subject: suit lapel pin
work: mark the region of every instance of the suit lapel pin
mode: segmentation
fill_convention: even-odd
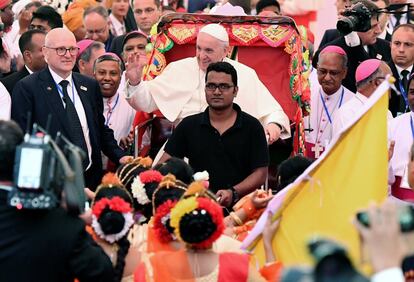
[[[377,59],[381,60],[382,56],[381,54],[377,54],[376,57]]]
[[[87,91],[87,88],[84,86],[80,86],[80,89],[84,91]]]
[[[52,89],[49,85],[47,88],[48,91],[51,91]]]

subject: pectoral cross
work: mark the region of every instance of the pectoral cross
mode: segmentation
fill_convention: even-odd
[[[317,160],[320,156],[320,153],[323,152],[324,148],[325,147],[321,146],[317,143],[316,145],[315,143],[315,146],[311,148],[311,151],[314,152],[314,155]]]

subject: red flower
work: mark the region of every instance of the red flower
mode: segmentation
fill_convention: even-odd
[[[176,205],[177,201],[168,200],[165,202],[156,209],[156,212],[154,218],[154,222],[153,227],[155,235],[156,235],[160,242],[165,243],[167,243],[173,240],[172,233],[171,235],[167,228],[164,224],[162,219],[168,216],[172,208]]]
[[[140,179],[142,183],[146,184],[147,183],[155,182],[160,183],[163,177],[163,176],[159,171],[153,170],[148,170],[139,174]]]
[[[103,198],[96,202],[92,208],[92,213],[98,218],[99,218],[104,209],[108,207],[109,209],[123,213],[132,212],[132,209],[130,204],[120,197],[116,196],[110,199],[106,198]]]
[[[197,199],[198,205],[197,210],[206,210],[211,217],[216,226],[216,230],[214,232],[209,238],[202,242],[193,245],[195,248],[204,249],[210,248],[215,241],[221,236],[224,230],[224,226],[223,213],[222,208],[215,202],[208,198],[199,197]]]

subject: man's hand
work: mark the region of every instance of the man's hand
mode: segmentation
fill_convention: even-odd
[[[129,136],[124,137],[120,139],[119,146],[124,150],[128,149],[128,147],[130,147],[134,141],[134,134],[132,129],[128,135]]]
[[[216,195],[218,199],[218,203],[223,206],[228,207],[232,204],[233,199],[233,195],[232,191],[227,189],[228,190],[221,190],[217,191]]]
[[[135,86],[139,84],[141,80],[143,69],[147,64],[147,59],[146,55],[134,54],[130,54],[127,59],[127,61],[125,65],[126,69],[126,79],[128,79],[130,85]]]
[[[119,162],[121,165],[126,164],[133,160],[133,157],[131,156],[126,156],[122,157],[119,161]]]
[[[371,206],[367,211],[370,223],[370,227],[365,227],[355,219],[354,224],[358,230],[361,236],[363,245],[364,243],[368,250],[371,262],[375,272],[378,272],[389,268],[400,267],[402,261],[406,254],[407,250],[403,239],[401,235],[397,209],[396,205],[388,199],[381,207]]]
[[[0,72],[3,73],[7,73],[11,71],[11,58],[9,54],[5,48],[4,50],[0,55]]]
[[[268,144],[271,144],[278,140],[281,134],[281,130],[279,126],[274,123],[268,123],[265,128],[265,132],[268,137]]]

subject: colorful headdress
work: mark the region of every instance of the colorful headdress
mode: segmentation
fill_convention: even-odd
[[[116,174],[119,178],[122,184],[126,187],[127,187],[132,183],[132,179],[141,172],[150,168],[152,164],[152,159],[148,157],[144,158],[139,157],[135,159],[134,159],[118,168]]]
[[[131,191],[133,195],[134,198],[137,199],[137,202],[142,205],[147,205],[145,204],[151,203],[150,198],[151,197],[152,199],[152,195],[154,191],[147,191],[147,189],[145,189],[145,185],[149,183],[155,183],[158,185],[161,181],[163,177],[161,173],[159,171],[153,170],[149,170],[142,172],[137,176],[134,179],[132,184],[131,185]]]
[[[168,193],[173,191],[180,190],[184,193],[187,189],[187,187],[184,183],[179,180],[176,179],[174,175],[170,174],[167,174],[167,175],[163,177],[157,188],[152,195],[152,200],[151,200],[153,208],[153,214],[155,214],[156,210],[157,207],[163,203],[162,199],[159,199],[158,194],[163,193],[167,194],[168,198],[172,199],[176,198],[177,200],[181,197],[182,193],[178,197],[173,195],[173,193]]]
[[[117,177],[112,172],[103,177],[102,183],[98,188],[96,192],[95,199],[92,205],[92,227],[95,233],[102,239],[110,243],[113,243],[124,237],[134,223],[133,217],[132,198],[127,190],[122,185]]]
[[[220,237],[223,232],[224,228],[223,214],[222,209],[213,198],[215,197],[205,189],[202,183],[196,182],[189,186],[187,191],[183,197],[171,211],[171,225],[175,230],[175,235],[181,240],[193,248],[200,249],[205,249],[210,248],[215,241]]]

